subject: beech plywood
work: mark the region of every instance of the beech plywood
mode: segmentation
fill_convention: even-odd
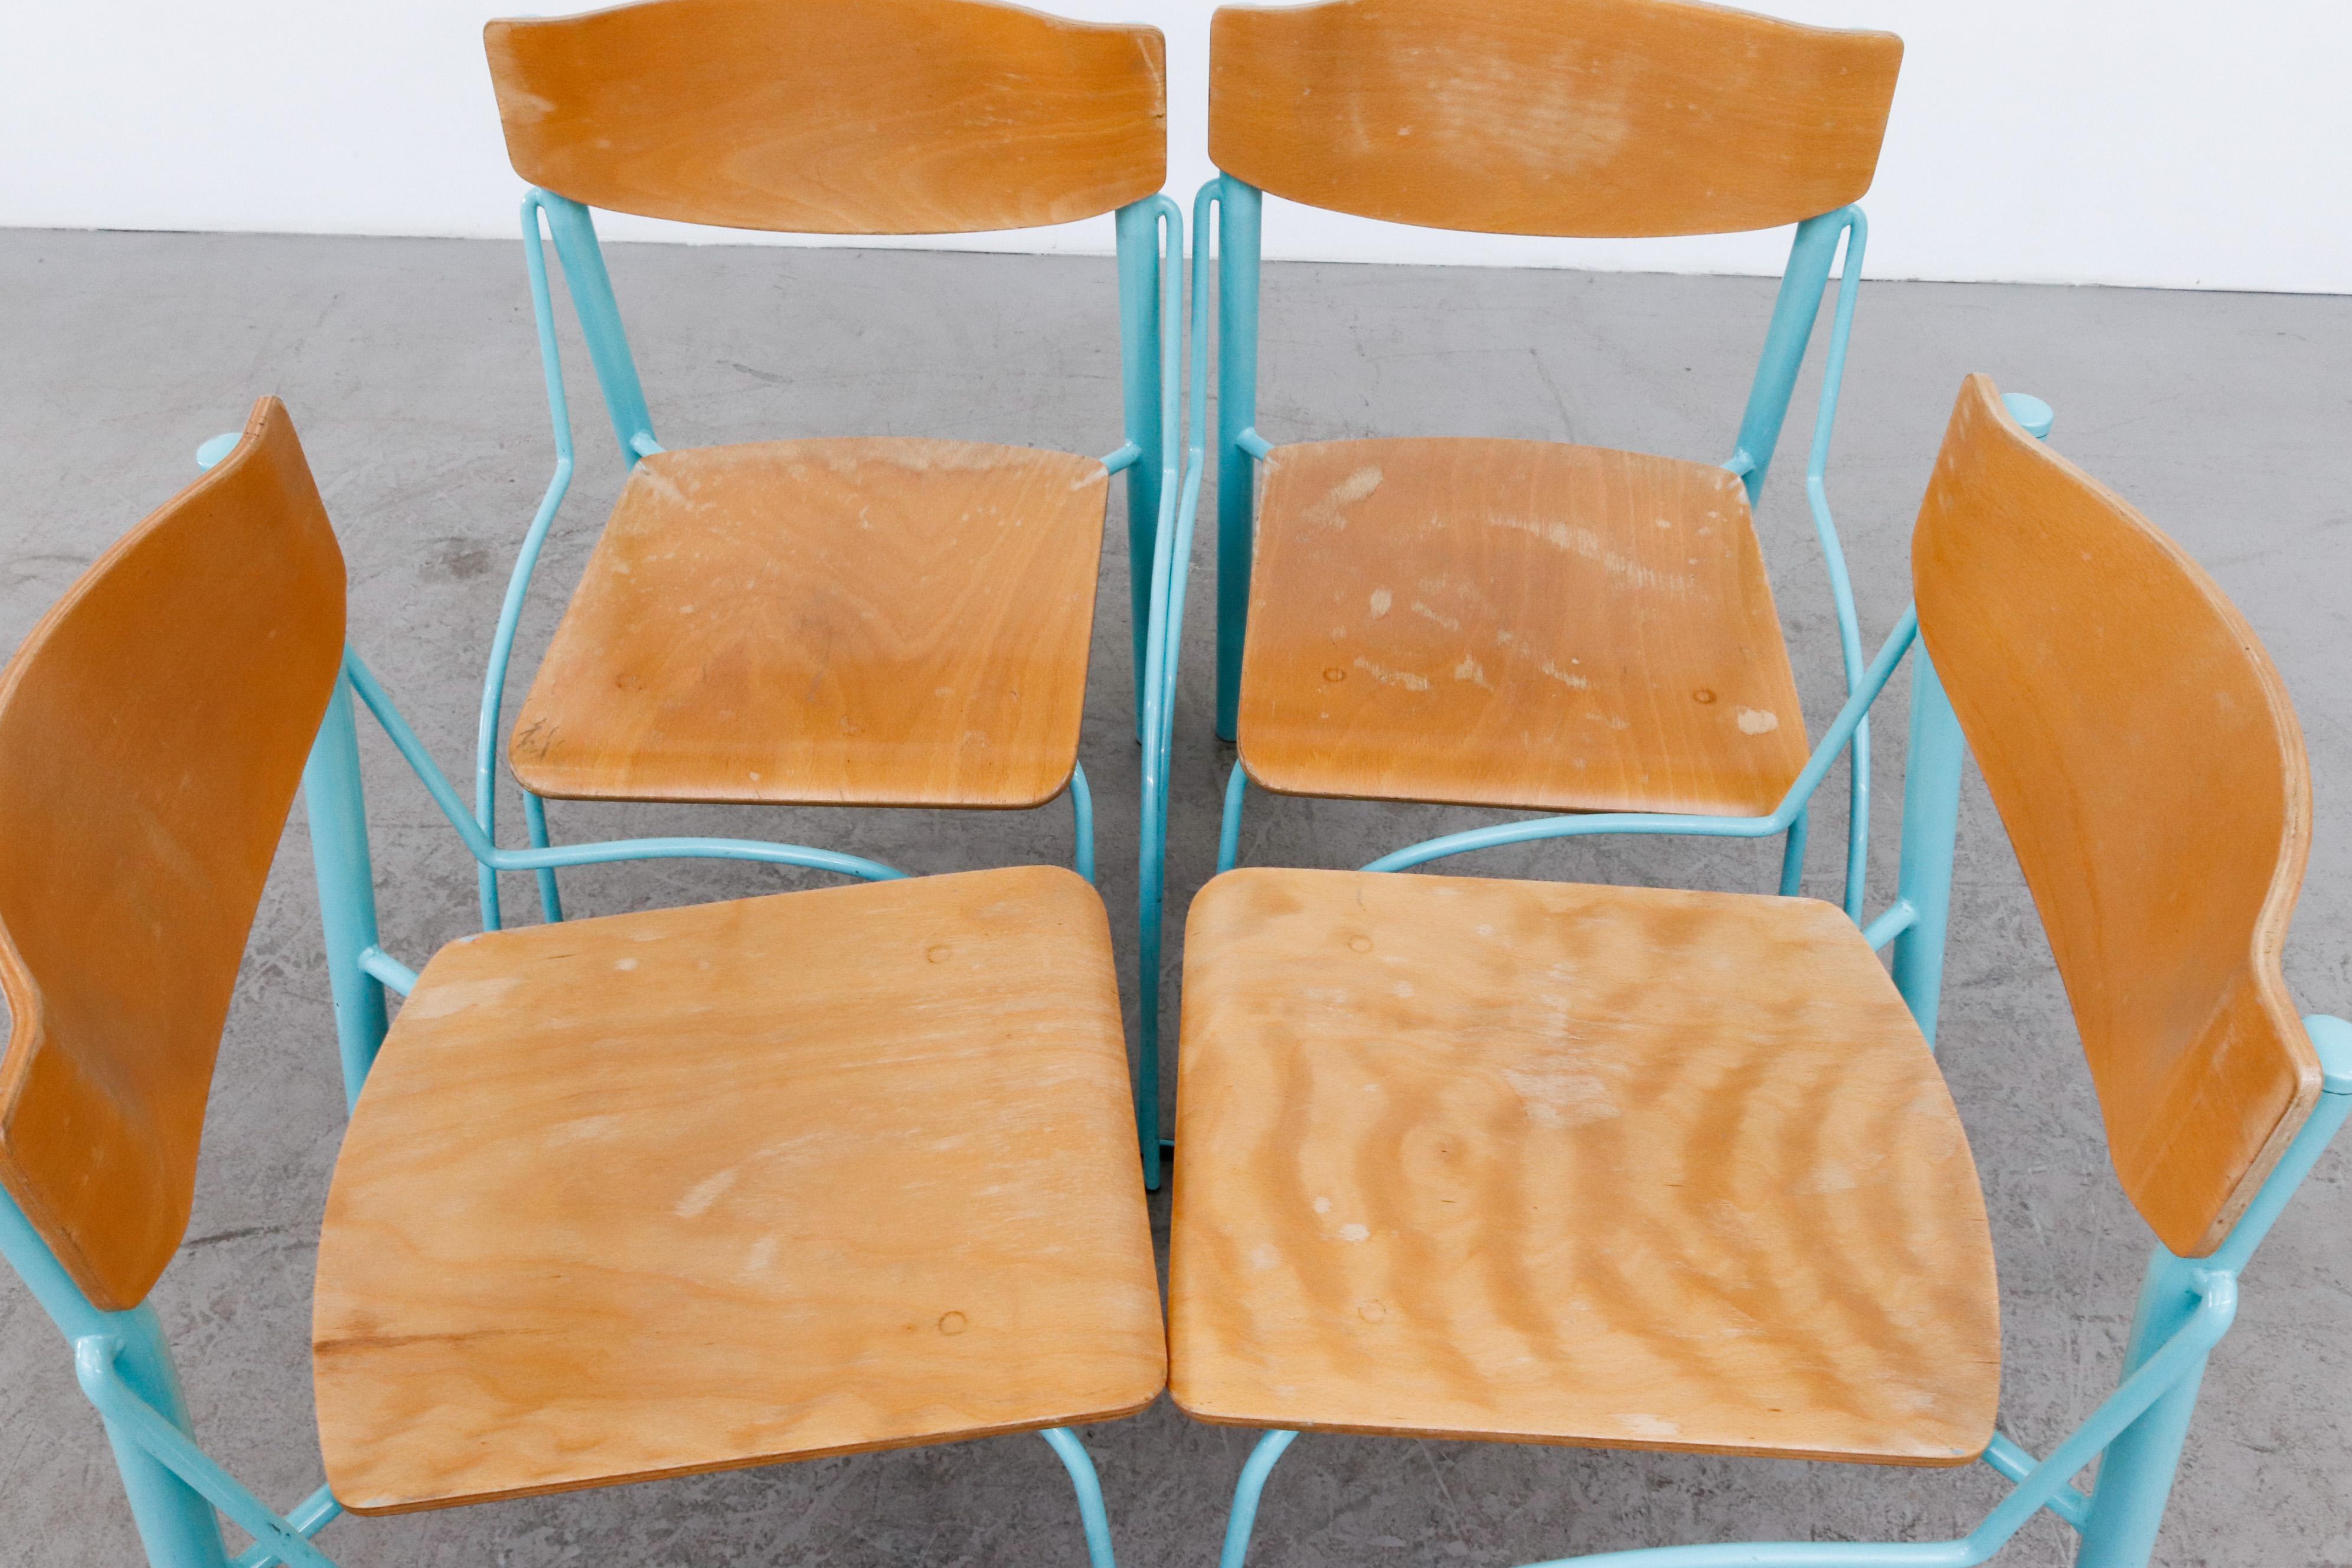
[[[893,437],[767,442],[654,454],[635,467],[519,714],[509,754],[518,780],[538,795],[568,798],[940,806],[1031,807],[1055,797],[1075,767],[1108,485],[1101,462],[1068,454],[975,443]]]
[[[2197,563],[2125,500],[2017,426],[1984,375],[1963,384],[1914,535],[1914,577],[1922,631],[2021,863],[2065,984],[2105,1117],[2111,1157],[2126,1193],[2168,1247],[2199,1257],[2218,1247],[2317,1100],[2322,1071],[2281,975],[2280,954],[2308,853],[2312,805],[2304,740],[2279,676],[2242,616]]]
[[[444,947],[402,1009],[358,1103],[328,1198],[315,1298],[314,1355],[321,1448],[335,1497],[358,1512],[390,1511],[1111,1418],[1148,1405],[1162,1384],[1164,1349],[1107,920],[1094,891],[1067,870],[1024,868],[797,893],[492,933]]]
[[[1551,809],[1763,816],[1776,807],[1807,761],[1806,726],[1741,482],[1720,467],[1603,448],[1517,440],[1449,438],[1342,441],[1277,447],[1266,460],[1240,693],[1238,745],[1251,779],[1278,793]]]
[[[1210,153],[1220,169],[1280,196],[1331,210],[1434,227],[1514,234],[1628,237],[1777,227],[1859,200],[1874,177],[1903,47],[1891,33],[1822,29],[1685,0],[1331,0],[1307,7],[1221,7],[1212,19]]]
[[[88,1298],[101,1310],[124,1310],[143,1300],[186,1232],[213,1067],[247,937],[306,758],[340,669],[344,629],[344,565],[289,416],[277,398],[261,399],[232,452],[109,549],[32,630],[0,677],[0,981],[8,1006],[8,1044],[0,1063],[0,1181]]]
[[[1976,1458],[1992,1435],[1999,1381],[1998,1299],[1987,1220],[1966,1138],[1932,1058],[1888,976],[1852,923],[1827,903],[1745,895],[1313,870],[1243,869],[1215,879],[1193,903],[1187,930],[1171,1283],[1171,1392],[1183,1409],[1207,1420],[1254,1426],[1946,1466]]]
[[[862,234],[969,232],[1048,225],[1097,215],[1159,192],[1165,180],[1165,43],[1153,27],[1082,24],[988,0],[655,0],[574,16],[491,21],[484,37],[511,163],[525,180],[591,205],[664,218],[757,229]]]

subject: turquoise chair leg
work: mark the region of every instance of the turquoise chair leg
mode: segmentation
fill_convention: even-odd
[[[1249,1545],[1263,1489],[1274,1468],[1298,1435],[1295,1430],[1271,1430],[1263,1434],[1244,1464],[1235,1489],[1220,1559],[1220,1568],[1242,1568]]]
[[[12,1198],[0,1192],[0,1250],[70,1343],[93,1335],[110,1336],[117,1342],[116,1370],[130,1389],[184,1433],[194,1436],[180,1384],[156,1314],[146,1303],[121,1313],[101,1310],[88,1300]],[[228,1557],[213,1505],[125,1431],[108,1421],[106,1428],[136,1526],[152,1568],[226,1568]]]
[[[1239,843],[1247,783],[1244,768],[1237,759],[1229,777],[1225,794],[1220,835],[1217,870],[1221,873],[1234,868],[1238,861]]]
[[[388,1029],[387,1009],[382,983],[364,967],[363,955],[378,945],[377,916],[351,685],[340,675],[305,768],[302,793],[309,822],[347,1107],[353,1106]]]
[[[1779,889],[1780,896],[1799,897],[1801,888],[1809,826],[1809,809],[1799,811],[1787,831],[1784,839],[1784,853]]]
[[[2076,1561],[2077,1568],[2143,1568],[2149,1559],[2166,1508],[2200,1386],[2204,1360],[2200,1356],[2195,1369],[2166,1393],[2107,1447],[2100,1466]],[[2159,1246],[2149,1261],[2123,1368],[2127,1377],[2185,1321],[2199,1301],[2189,1287],[2204,1260],[2182,1260]]]
[[[217,1517],[210,1502],[110,1420],[105,1425],[139,1533],[152,1568],[222,1568],[227,1557]],[[130,1312],[114,1315],[107,1330],[120,1344],[114,1366],[127,1384],[183,1432],[194,1436],[182,1389],[159,1321],[151,1305],[142,1304]]]
[[[1066,1428],[1047,1428],[1041,1433],[1063,1463],[1076,1493],[1091,1568],[1117,1568],[1107,1513],[1097,1471],[1082,1442]]]
[[[1115,220],[1118,259],[1122,378],[1126,438],[1139,453],[1123,470],[1128,510],[1134,690],[1138,740],[1143,739],[1146,647],[1150,612],[1151,581],[1165,459],[1161,390],[1160,208],[1147,200],[1119,209]]]
[[[522,791],[523,803],[530,844],[536,848],[551,847],[544,799],[528,791]],[[562,922],[564,917],[556,872],[551,868],[541,868],[535,873],[544,917],[549,923]]]
[[[1892,973],[1930,1047],[1935,1044],[1945,956],[1965,739],[1925,645],[1915,647],[1910,743],[1906,760],[1899,879],[1899,903],[1912,910],[1911,923],[1894,939]]]
[[[1096,847],[1094,816],[1089,785],[1082,764],[1075,767],[1068,786],[1074,815],[1074,869],[1090,884],[1096,881]]]
[[[1239,682],[1254,548],[1254,486],[1255,464],[1244,435],[1254,436],[1256,412],[1262,197],[1255,188],[1228,175],[1219,182],[1218,280],[1219,331],[1218,403],[1215,449],[1218,468],[1217,655],[1214,730],[1219,738],[1232,741],[1236,734]]]

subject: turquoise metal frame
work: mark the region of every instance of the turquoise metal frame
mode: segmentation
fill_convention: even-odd
[[[521,227],[537,335],[556,449],[555,467],[523,540],[503,598],[484,679],[476,744],[473,818],[486,838],[495,841],[499,731],[515,637],[541,553],[572,479],[575,459],[546,250],[553,242],[625,467],[660,450],[589,207],[535,186],[521,202]],[[1175,449],[1176,356],[1166,349],[1175,327],[1166,279],[1180,268],[1183,243],[1181,208],[1162,194],[1120,207],[1116,214],[1125,441],[1102,460],[1109,473],[1125,473],[1131,563],[1147,560],[1172,499],[1173,482],[1166,468]],[[1075,821],[1074,867],[1091,882],[1095,872],[1092,803],[1082,767],[1075,767],[1068,788]],[[1141,680],[1148,577],[1132,572],[1139,735],[1142,721]],[[519,786],[530,846],[550,847],[545,801]],[[499,869],[485,863],[478,875],[486,930],[501,925]],[[555,865],[534,868],[543,917],[551,921],[564,918]]]
[[[2016,1485],[1967,1537],[1938,1542],[1729,1543],[1649,1548],[1557,1560],[1610,1568],[1963,1568],[1987,1561],[2037,1511],[2046,1509],[2080,1533],[2077,1568],[2144,1568],[2156,1540],[2209,1352],[2228,1330],[2236,1310],[2239,1274],[2352,1109],[2352,1023],[2316,1014],[2304,1020],[2324,1070],[2323,1095],[2226,1241],[2209,1258],[2181,1258],[2158,1244],[2148,1264],[2117,1389],[2045,1459],[1997,1433],[1981,1459]],[[1932,1047],[1940,992],[1965,738],[1917,632],[1916,612],[1906,610],[1777,811],[1763,820],[1608,816],[1537,820],[1435,839],[1371,862],[1366,870],[1393,871],[1502,843],[1591,832],[1660,832],[1762,837],[1801,821],[1804,801],[1844,746],[1859,743],[1864,719],[1906,652],[1916,652],[1897,899],[1864,928],[1874,948],[1893,944],[1893,977]],[[1263,1434],[1240,1473],[1219,1568],[1243,1568],[1265,1483],[1298,1433],[1276,1429]],[[2072,1485],[2072,1477],[2104,1455],[2095,1489],[2087,1495]],[[2022,412],[2045,434],[2049,410],[2030,399]]]
[[[334,1568],[310,1539],[343,1510],[325,1485],[282,1515],[258,1500],[199,1447],[162,1325],[151,1303],[109,1312],[91,1304],[12,1198],[0,1191],[0,1249],[72,1347],[79,1385],[101,1416],[151,1568]],[[303,782],[347,1105],[354,1105],[388,1028],[384,989],[405,995],[417,975],[378,944],[375,895],[361,773],[354,700],[370,710],[487,876],[651,858],[726,858],[798,866],[876,881],[904,875],[879,862],[826,850],[760,841],[685,837],[628,839],[515,850],[498,847],[358,655],[350,649],[305,768]],[[1072,1480],[1092,1568],[1117,1568],[1097,1474],[1082,1442],[1065,1427],[1041,1431]],[[233,1557],[225,1545],[218,1517],[225,1516],[252,1537],[255,1544]]]

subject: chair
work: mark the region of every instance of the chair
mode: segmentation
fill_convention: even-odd
[[[1834,604],[1849,692],[1864,669],[1862,640],[1823,480],[1868,228],[1856,201],[1871,184],[1900,61],[1901,40],[1886,33],[1824,30],[1684,0],[1328,0],[1304,7],[1220,7],[1211,23],[1210,152],[1218,169],[1193,205],[1196,303],[1206,291],[1213,226],[1216,248],[1217,734],[1239,747],[1225,795],[1218,870],[1236,864],[1247,784],[1285,795],[1753,821],[1772,812],[1806,764],[1805,727],[1752,520],[1833,266],[1840,275],[1806,483]],[[1391,222],[1477,232],[1609,238],[1720,233],[1795,225],[1794,241],[1731,458],[1720,465],[1559,443],[1475,438],[1392,438],[1274,445],[1256,429],[1261,199],[1265,195]],[[1869,789],[1865,729],[1853,756],[1846,901],[1861,908]],[[1143,912],[1145,1081],[1156,1064],[1159,906]],[[1206,314],[1196,323],[1192,440],[1205,442]],[[1166,761],[1147,756],[1147,831],[1164,834]],[[1808,815],[1787,823],[1780,890],[1799,889]],[[1154,601],[1182,605],[1181,579]]]
[[[527,183],[522,235],[559,458],[505,594],[486,679],[477,746],[475,821],[495,837],[494,775],[506,679],[520,611],[574,463],[541,225],[560,258],[628,477],[520,710],[507,753],[534,847],[547,846],[546,799],[1024,809],[1072,794],[1080,871],[1092,879],[1092,814],[1076,751],[1109,475],[1124,472],[1133,558],[1142,562],[1174,495],[1175,355],[1160,335],[1176,329],[1173,257],[1181,253],[1181,213],[1164,195],[1164,44],[1153,27],[1078,24],[992,0],[650,0],[562,19],[491,21],[484,36],[511,163]],[[898,438],[797,439],[668,450],[657,442],[595,234],[591,206],[695,224],[834,234],[961,233],[1065,223],[1116,212],[1126,441],[1104,458],[966,441]],[[480,893],[489,926],[500,923],[497,879],[485,870]],[[553,872],[538,879],[546,917],[562,917]],[[1133,584],[1139,668],[1148,583]]]
[[[1813,752],[1812,772],[1844,746],[1908,649],[1916,661],[1898,901],[1864,931],[1832,904],[1779,897],[1318,870],[1238,869],[1211,882],[1189,915],[1171,1280],[1171,1394],[1196,1418],[1268,1429],[1244,1470],[1224,1544],[1223,1568],[1240,1568],[1265,1476],[1299,1430],[1381,1433],[1922,1466],[1984,1462],[2017,1485],[1974,1531],[1957,1542],[1665,1547],[1580,1560],[1646,1568],[1979,1563],[2041,1508],[2077,1528],[2090,1568],[2147,1561],[2209,1351],[2231,1324],[2241,1269],[2352,1106],[2352,1024],[2292,1011],[2278,957],[2307,855],[2311,799],[2302,737],[2278,677],[2237,611],[2199,567],[2112,491],[2037,443],[1980,375],[1963,386],[1913,537],[1916,600]],[[1964,739],[1976,754],[2033,895],[2072,1004],[2122,1188],[2158,1237],[2118,1389],[2043,1460],[1996,1430],[2000,1339],[1992,1248],[1969,1146],[1932,1056]],[[2104,1455],[2088,1496],[2070,1478]]]
[[[791,847],[683,838],[497,850],[359,658],[344,648],[343,563],[285,409],[263,399],[231,454],[104,555],[34,631],[0,679],[0,974],[14,1023],[0,1066],[0,1247],[72,1344],[80,1384],[104,1419],[149,1560],[160,1568],[224,1568],[220,1512],[255,1537],[236,1568],[328,1563],[310,1538],[341,1512],[391,1512],[1012,1432],[1042,1431],[1073,1479],[1095,1568],[1114,1566],[1094,1468],[1069,1426],[1139,1411],[1163,1384],[1164,1347],[1105,910],[1071,871],[1033,866],[908,880],[884,866]],[[281,1517],[198,1448],[148,1293],[184,1235],[213,1061],[263,883],[298,782],[308,803],[351,1117],[320,1239],[312,1354],[326,1486]],[[370,707],[478,859],[503,873],[668,855],[748,856],[866,878],[856,885],[480,934],[449,943],[417,973],[379,948],[353,702]],[[386,989],[407,998],[386,1029]]]

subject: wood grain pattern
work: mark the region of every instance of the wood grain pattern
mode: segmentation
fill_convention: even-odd
[[[1187,936],[1171,1280],[1171,1392],[1202,1419],[1257,1426],[1923,1465],[1965,1463],[1990,1440],[1999,1393],[1998,1297],[1987,1221],[1966,1139],[1934,1062],[1889,978],[1853,926],[1828,904],[1755,896],[1310,870],[1245,869],[1216,878],[1192,904]]]
[[[269,397],[257,403],[236,448],[103,553],[33,629],[0,677],[0,981],[11,1018],[5,1057],[0,1058],[0,1179],[87,1297],[110,1311],[138,1305],[167,1265],[186,1229],[212,1069],[250,927],[307,755],[340,667],[344,625],[344,566],[285,407]]]
[[[1922,630],[2017,852],[2069,995],[2105,1118],[2111,1156],[2126,1194],[2166,1245],[2182,1257],[2217,1247],[2316,1101],[2322,1072],[2280,973],[2280,953],[2308,853],[2312,802],[2304,742],[2281,679],[2244,619],[2196,563],[2123,500],[2013,423],[1987,377],[1964,384],[1914,535],[1914,577]]]
[[[1872,184],[1903,48],[1891,33],[1825,30],[1685,0],[1333,0],[1304,8],[1221,7],[1212,21],[1210,153],[1219,168],[1274,194],[1319,207],[1426,226],[1487,232],[1601,237],[1732,232],[1789,224],[1856,201]]]
[[[1720,467],[1607,449],[1528,441],[1453,438],[1347,441],[1277,447],[1266,461],[1240,694],[1239,747],[1251,778],[1277,793],[1549,809],[1763,815],[1775,807],[1807,761],[1804,721],[1742,485]]]
[[[1076,763],[1108,482],[1101,462],[1062,453],[961,442],[874,438],[773,442],[660,453],[640,461],[626,484],[518,718],[509,762],[525,788],[550,797],[896,805],[1035,806],[1063,790]]]
[[[313,1325],[317,1403],[326,1473],[346,1508],[383,1512],[1112,1418],[1148,1405],[1162,1384],[1164,1349],[1107,919],[1092,889],[1067,870],[1024,868],[773,896],[488,934],[443,948],[400,1013],[362,1097],[338,1163],[321,1237]]]
[[[681,221],[758,229],[861,234],[971,232],[1054,224],[1095,216],[1158,192],[1165,181],[1164,39],[1151,26],[1086,25],[988,0],[654,0],[577,16],[489,22],[484,36],[512,165],[526,180],[591,205]]]

